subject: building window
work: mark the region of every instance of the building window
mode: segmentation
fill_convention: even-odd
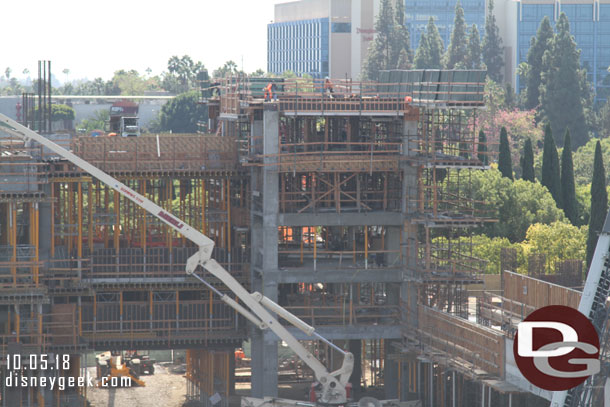
[[[332,23],[331,26],[331,32],[334,33],[350,33],[351,31],[351,23]]]

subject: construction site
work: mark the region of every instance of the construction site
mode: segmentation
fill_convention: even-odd
[[[544,281],[541,259],[531,258],[530,276],[516,274],[515,253],[503,252],[501,275],[485,275],[486,260],[474,257],[469,237],[475,228],[494,221],[485,203],[471,198],[471,173],[489,170],[496,148],[479,149],[475,122],[483,102],[485,71],[383,71],[379,82],[334,81],[332,92],[325,92],[321,80],[276,80],[276,95],[266,101],[262,90],[269,78],[230,77],[215,84],[201,82],[201,100],[209,114],[201,118],[202,134],[143,134],[138,137],[92,137],[51,131],[51,86],[44,74],[38,95],[24,94],[22,124],[67,149],[215,242],[212,257],[250,292],[257,291],[309,325],[335,346],[307,336],[301,329],[286,327],[330,372],[340,368],[343,357],[334,347],[353,353],[354,365],[349,381],[354,402],[363,394],[413,407],[548,407],[552,393],[533,386],[519,373],[512,352],[516,326],[533,310],[551,304],[578,307],[582,286],[582,263],[565,261],[553,281]],[[303,383],[302,401],[306,404],[313,373],[295,356],[288,363],[277,355],[287,344],[271,330],[261,331],[215,293],[215,289],[240,303],[241,299],[215,276],[209,277],[210,288],[186,273],[187,260],[199,250],[193,242],[91,174],[35,141],[16,138],[0,131],[0,338],[2,355],[70,355],[68,370],[20,370],[25,376],[83,376],[92,353],[112,351],[186,350],[184,405],[229,407],[239,394],[258,398],[282,396],[282,382]],[[49,391],[43,388],[7,387],[6,380],[15,368],[7,357],[2,359],[2,406],[87,406],[87,387]],[[602,406],[603,392],[595,378],[588,388],[595,406]],[[248,340],[250,351],[247,374],[235,354]],[[250,382],[249,390],[236,390],[236,383]]]

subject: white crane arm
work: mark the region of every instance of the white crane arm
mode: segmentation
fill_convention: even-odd
[[[199,246],[199,251],[187,260],[186,269],[187,274],[193,275],[221,297],[221,299],[261,329],[269,328],[295,352],[313,371],[317,380],[322,386],[321,402],[328,404],[343,404],[347,401],[346,386],[353,369],[353,354],[344,351],[315,332],[314,328],[308,325],[292,314],[260,293],[249,293],[236,279],[211,257],[214,241],[188,225],[148,199],[86,161],[48,139],[0,113],[0,130],[25,141],[32,139],[48,148],[115,190]],[[308,335],[325,342],[344,355],[342,367],[335,372],[329,373],[325,366],[318,360],[270,313],[275,312]],[[199,265],[223,282],[251,310],[249,311],[227,295],[220,292],[194,272]]]

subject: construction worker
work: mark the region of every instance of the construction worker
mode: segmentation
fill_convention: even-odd
[[[272,99],[277,102],[277,97],[276,86],[274,82],[269,82],[267,86],[264,89],[264,93],[265,101],[271,101]]]
[[[272,84],[270,81],[267,86],[264,89],[264,100],[266,101],[271,100],[272,92]]]
[[[324,91],[329,94],[329,95],[332,99],[333,90],[333,86],[332,83],[328,77],[325,78],[324,87]]]

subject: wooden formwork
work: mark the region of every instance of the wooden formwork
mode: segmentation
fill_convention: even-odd
[[[190,349],[186,351],[186,359],[187,401],[207,401],[212,396],[217,394],[221,399],[214,405],[223,407],[228,405],[228,399],[231,392],[231,371],[233,363],[230,359],[234,357],[233,350],[213,351],[202,349]]]
[[[420,305],[418,309],[419,327],[418,331],[422,342],[449,355],[457,361],[461,359],[480,369],[500,377],[504,377],[505,351],[505,338],[503,333],[487,328],[455,316]]]
[[[538,309],[550,305],[563,305],[578,309],[580,301],[581,293],[575,290],[550,283],[523,275],[508,271],[503,271],[504,297]]]
[[[235,138],[184,134],[165,135],[124,138],[120,137],[101,137],[95,138],[82,136],[74,139],[71,147],[77,155],[91,164],[105,171],[148,171],[157,170],[174,171],[185,170],[198,171],[210,169],[235,169],[237,162],[236,142]]]

